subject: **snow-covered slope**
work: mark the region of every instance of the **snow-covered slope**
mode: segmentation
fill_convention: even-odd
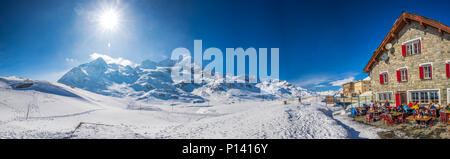
[[[125,99],[114,98],[97,94],[77,88],[72,88],[62,84],[43,81],[16,78],[14,77],[0,77],[0,119],[5,120],[22,120],[26,118],[28,112],[29,118],[54,117],[70,116],[72,114],[81,114],[103,109],[105,105],[115,107],[122,107],[129,101]]]
[[[58,82],[66,85],[83,89],[100,94],[119,97],[131,97],[147,101],[170,100],[182,102],[197,103],[203,103],[206,101],[219,99],[223,100],[225,99],[229,101],[235,100],[258,99],[271,99],[288,98],[309,95],[306,89],[296,87],[285,81],[273,80],[257,84],[247,83],[224,83],[224,78],[217,76],[204,79],[204,82],[200,84],[188,83],[174,83],[171,78],[170,68],[175,64],[175,61],[169,60],[164,60],[158,63],[146,60],[136,67],[127,66],[111,63],[107,63],[101,57],[72,69],[63,76]]]
[[[281,100],[268,101],[257,100],[239,101],[232,103],[223,103],[219,101],[211,101],[207,103],[174,103],[170,101],[159,103],[149,103],[137,101],[133,99],[106,96],[52,82],[21,79],[12,77],[0,77],[0,138],[359,138],[359,133],[333,118],[333,109],[322,103],[320,97],[306,98],[303,102],[308,102],[312,105],[303,105],[292,99],[285,106]],[[285,90],[281,86],[279,90]]]

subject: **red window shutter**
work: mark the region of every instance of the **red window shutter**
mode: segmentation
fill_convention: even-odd
[[[401,82],[401,71],[399,70],[397,70],[397,81],[400,82]]]
[[[380,84],[384,84],[383,78],[383,74],[380,74]]]
[[[432,78],[432,66],[430,64],[429,68],[430,66],[430,78]]]
[[[406,46],[404,45],[402,45],[402,56],[406,56]]]
[[[419,40],[418,44],[418,48],[420,54],[421,52],[421,40]]]
[[[421,67],[420,65],[419,70],[420,79],[424,79],[424,73],[422,65]]]
[[[396,102],[396,106],[400,106],[400,98],[399,93],[397,93],[395,94]]]
[[[405,76],[406,81],[408,81],[408,73],[406,68],[405,70],[405,74],[406,78]]]
[[[450,76],[450,63],[446,63],[446,74],[449,79]]]

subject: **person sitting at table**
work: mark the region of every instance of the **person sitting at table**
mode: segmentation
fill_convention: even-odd
[[[382,112],[385,112],[386,110],[385,106],[380,104],[380,110],[382,110]]]
[[[360,115],[365,115],[365,114],[367,110],[365,106],[364,104],[360,110]]]
[[[411,101],[407,106],[410,108],[414,107],[413,106],[413,103]]]
[[[431,101],[427,107],[425,108],[430,109],[432,108],[430,107],[434,105],[433,104]]]
[[[419,110],[418,117],[421,118],[425,115],[423,114],[425,114],[424,109],[419,109],[418,112]]]
[[[432,112],[430,111],[432,110],[427,110],[429,109],[425,110],[425,115],[428,116],[433,116]]]
[[[422,116],[428,116],[428,109],[422,109]]]
[[[403,112],[404,110],[402,106],[400,106],[402,105],[398,106],[397,111],[399,112]]]
[[[390,104],[388,100],[385,101],[385,106],[388,107],[390,106]]]
[[[405,104],[404,106],[403,104],[403,109],[405,113],[408,113],[408,111],[410,108]]]
[[[424,105],[420,105],[422,106],[419,106],[419,110],[426,110],[427,109]]]
[[[437,102],[436,101],[434,105],[436,106],[436,109],[440,110],[442,108],[440,104]]]
[[[412,108],[412,109],[417,110],[419,109],[419,105],[418,104],[414,104]]]
[[[429,109],[430,110],[434,110],[432,109],[436,110],[438,108],[434,105],[431,105]]]

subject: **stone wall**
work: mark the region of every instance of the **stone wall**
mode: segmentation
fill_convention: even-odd
[[[450,80],[446,76],[445,64],[447,60],[450,60],[450,36],[447,32],[442,36],[439,34],[437,29],[429,26],[425,30],[420,26],[418,22],[411,21],[411,23],[405,26],[398,34],[398,39],[392,40],[393,49],[388,52],[389,61],[380,61],[376,63],[370,73],[371,82],[370,83],[374,99],[376,99],[376,92],[384,92],[393,91],[393,102],[395,102],[395,93],[398,91],[419,90],[424,89],[440,89],[440,95],[441,105],[447,104],[447,88],[450,88]],[[420,37],[422,38],[421,45],[421,53],[416,55],[402,57],[402,43]],[[420,79],[419,72],[419,64],[426,63],[432,62],[432,80],[426,80]],[[396,72],[399,67],[407,67],[408,71],[408,82],[398,82]],[[382,71],[388,71],[389,83],[381,85],[379,75]]]

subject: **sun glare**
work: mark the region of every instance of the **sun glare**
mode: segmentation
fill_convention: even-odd
[[[119,20],[119,16],[117,12],[118,11],[112,10],[114,9],[110,9],[105,11],[100,15],[99,19],[100,25],[103,29],[110,31],[111,31],[115,30],[118,26]]]

